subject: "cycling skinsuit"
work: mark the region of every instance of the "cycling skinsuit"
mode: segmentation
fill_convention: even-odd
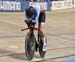
[[[37,23],[38,23],[38,21],[39,19],[39,22],[44,23],[45,23],[45,11],[44,13],[40,13],[40,6],[36,5],[32,5],[32,6],[34,9],[35,10],[34,15],[35,16],[33,20],[32,21],[32,22]]]

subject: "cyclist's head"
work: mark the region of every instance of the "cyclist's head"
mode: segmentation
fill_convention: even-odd
[[[44,11],[44,9],[41,5],[40,10],[40,12],[43,13]]]
[[[32,6],[28,6],[30,7],[26,8],[26,12],[27,16],[28,16],[32,17],[34,14],[34,8]]]

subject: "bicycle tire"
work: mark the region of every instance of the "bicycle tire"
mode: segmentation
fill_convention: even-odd
[[[44,58],[46,54],[46,51],[43,51],[43,41],[39,36],[39,53],[41,58]],[[47,38],[45,39],[46,41],[47,44]]]
[[[28,60],[32,60],[34,56],[35,49],[35,42],[36,40],[34,34],[30,35],[32,34],[29,32],[28,32],[25,39],[25,50],[26,56]],[[32,49],[33,48],[33,51]],[[33,46],[33,45],[34,45],[34,46]]]

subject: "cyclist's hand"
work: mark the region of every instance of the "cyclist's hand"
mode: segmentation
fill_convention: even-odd
[[[25,21],[28,22],[32,21],[32,18],[28,18],[30,19],[26,19]]]
[[[29,19],[28,20],[28,21],[32,21],[32,18],[31,18]]]

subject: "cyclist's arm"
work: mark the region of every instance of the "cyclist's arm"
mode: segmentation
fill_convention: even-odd
[[[35,16],[33,20],[33,22],[38,22],[38,18],[39,18],[40,11],[37,9],[35,12]]]
[[[26,20],[28,21],[32,21],[34,17],[34,14],[32,17],[28,17],[30,16],[26,13]]]

